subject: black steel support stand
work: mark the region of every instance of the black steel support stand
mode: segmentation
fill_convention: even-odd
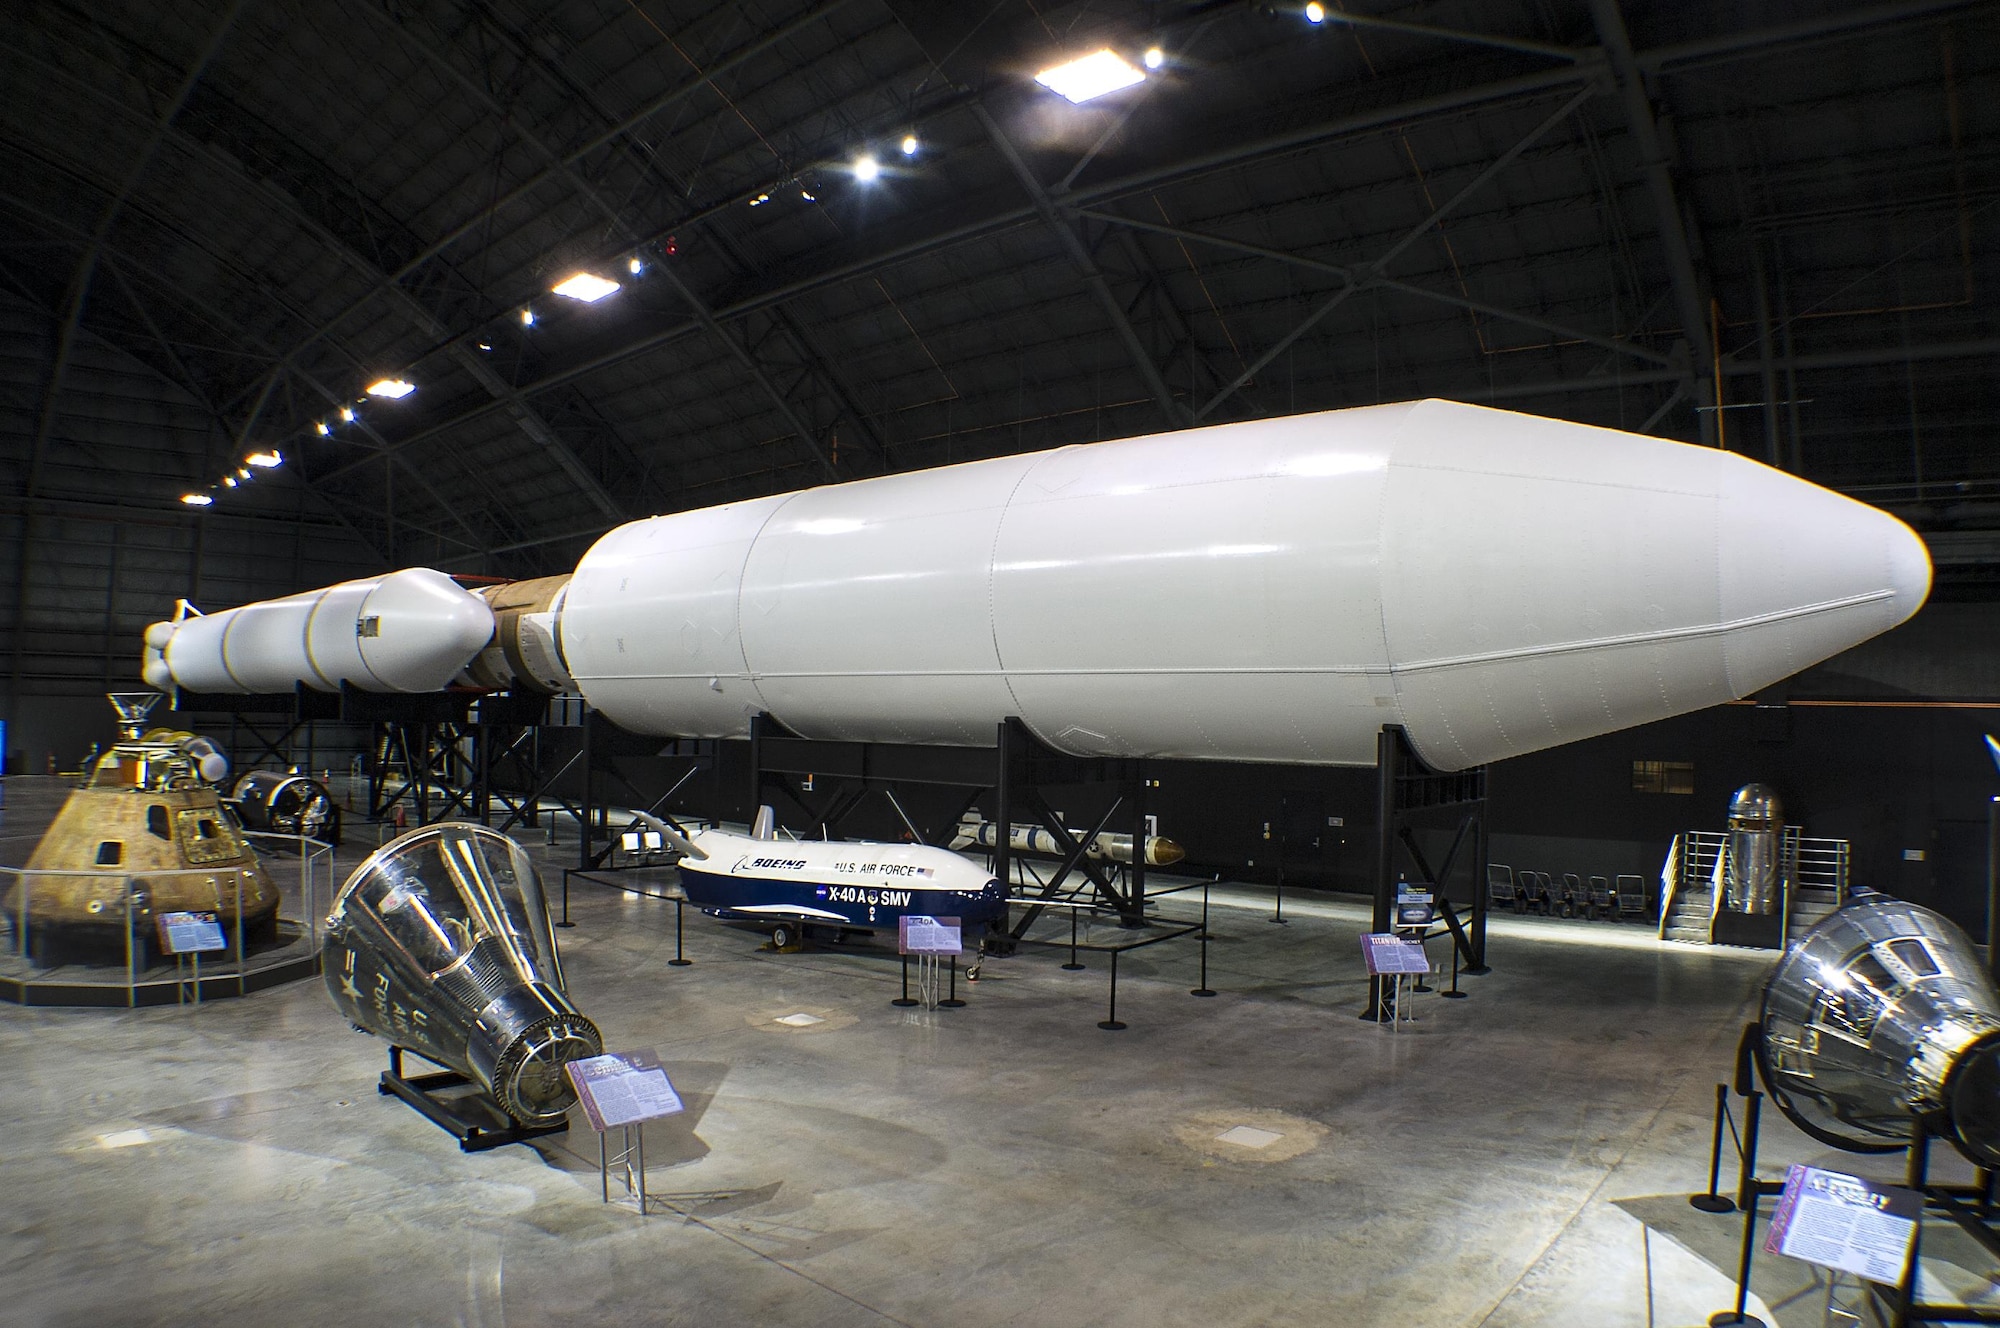
[[[1709,1185],[1706,1192],[1690,1196],[1689,1204],[1698,1210],[1715,1214],[1724,1214],[1735,1211],[1736,1205],[1730,1198],[1719,1193],[1719,1180],[1722,1142],[1728,1110],[1727,1102],[1728,1084],[1718,1083],[1716,1087],[1716,1101],[1713,1128]]]
[[[685,958],[683,939],[683,914],[686,901],[683,897],[674,900],[676,908],[676,957],[668,962],[669,966],[682,967],[691,965],[692,961]]]
[[[1078,909],[1073,904],[1070,909],[1071,924],[1070,953],[1069,961],[1060,966],[1065,971],[1081,971],[1086,967],[1077,961],[1078,927]]]
[[[915,999],[910,997],[908,989],[908,974],[909,964],[907,955],[902,955],[901,960],[901,997],[891,1000],[890,1005],[897,1007],[913,1007],[920,1003]]]
[[[405,1076],[402,1063],[404,1048],[392,1044],[389,1049],[389,1069],[382,1074],[377,1091],[384,1096],[395,1096],[457,1139],[462,1152],[473,1153],[548,1135],[563,1133],[568,1129],[567,1120],[548,1126],[528,1126],[514,1122],[497,1129],[433,1095],[433,1091],[470,1085],[473,1081],[453,1070]]]
[[[1741,1145],[1737,1205],[1744,1212],[1735,1303],[1733,1309],[1712,1315],[1708,1321],[1710,1328],[1765,1328],[1763,1321],[1746,1313],[1756,1244],[1755,1233],[1758,1208],[1762,1197],[1782,1191],[1782,1185],[1760,1182],[1755,1179],[1757,1149],[1763,1093],[1753,1090],[1746,1095],[1746,1117]]]
[[[1112,953],[1112,961],[1110,987],[1109,1010],[1107,1019],[1099,1022],[1097,1026],[1101,1029],[1109,1031],[1122,1031],[1128,1026],[1116,1018],[1116,995],[1118,968],[1118,951],[1114,949]]]
[[[955,975],[955,965],[956,955],[948,956],[948,997],[938,1002],[939,1008],[963,1008],[967,1003],[963,1000],[956,998]]]
[[[1385,725],[1378,735],[1377,860],[1371,931],[1379,934],[1392,930],[1398,845],[1430,887],[1468,976],[1489,972],[1485,958],[1486,902],[1485,767],[1447,773],[1430,769],[1411,746],[1401,726]],[[1414,831],[1419,817],[1453,814],[1459,818],[1451,849],[1434,873],[1419,848]],[[1468,920],[1461,921],[1449,896],[1449,885],[1463,845],[1472,846],[1467,871],[1472,883]],[[1388,1017],[1390,979],[1371,977],[1367,1002],[1359,1018],[1379,1023]]]
[[[1451,984],[1449,989],[1440,995],[1445,999],[1463,999],[1468,997],[1470,993],[1460,991],[1458,986],[1459,968],[1459,951],[1455,943],[1452,949],[1452,965]]]
[[[1208,987],[1207,972],[1207,953],[1209,937],[1208,925],[1209,919],[1209,885],[1204,882],[1201,931],[1199,939],[1200,943],[1200,981],[1198,987],[1190,990],[1190,995],[1197,997],[1214,997],[1217,993]]]
[[[571,928],[575,926],[569,915],[569,874],[565,872],[562,885],[562,902],[561,919],[554,925],[559,928]]]

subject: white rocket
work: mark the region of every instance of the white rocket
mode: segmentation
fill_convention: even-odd
[[[1908,619],[1927,597],[1931,565],[1920,537],[1890,515],[1738,455],[1599,428],[1434,400],[1216,426],[869,479],[632,522],[602,536],[571,575],[473,593],[424,568],[148,628],[147,683],[209,693],[338,688],[429,692],[450,682],[576,691],[622,728],[656,736],[741,737],[760,710],[808,738],[990,746],[999,719],[1017,715],[1048,745],[1075,754],[1371,766],[1381,725],[1399,722],[1428,763],[1450,771],[1742,698]]]

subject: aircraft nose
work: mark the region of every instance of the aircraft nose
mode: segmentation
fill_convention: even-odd
[[[1932,580],[1931,562],[1923,539],[1896,517],[1780,471],[1730,456],[1717,477],[1718,576],[1730,690],[1744,696],[1908,620],[1926,599]]]

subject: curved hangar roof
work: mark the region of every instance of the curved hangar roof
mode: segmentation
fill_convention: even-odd
[[[371,3],[229,0],[167,5],[49,0],[10,7],[0,23],[0,306],[14,321],[11,481],[25,500],[318,513],[390,560],[517,575],[568,567],[594,533],[627,518],[843,478],[1168,427],[1428,395],[1487,401],[1744,450],[1905,512],[1978,564],[1994,487],[1995,200],[2000,198],[2000,6],[1962,3],[1675,4],[1612,0],[1332,4],[613,0]],[[74,446],[60,421],[134,391],[170,398],[180,414]]]

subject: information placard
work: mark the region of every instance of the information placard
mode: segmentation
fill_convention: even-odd
[[[905,914],[899,917],[899,953],[907,955],[957,955],[963,953],[961,919],[957,917],[938,917]]]
[[[1363,934],[1361,940],[1365,962],[1371,977],[1404,974],[1427,974],[1431,971],[1428,959],[1419,942],[1391,933]]]
[[[1396,898],[1396,925],[1400,927],[1428,927],[1435,918],[1435,908],[1432,891],[1406,886],[1400,886]]]
[[[565,1070],[593,1129],[599,1132],[683,1112],[684,1106],[653,1049],[607,1054],[565,1063]]]
[[[156,923],[162,953],[187,954],[222,950],[226,948],[226,942],[218,916],[212,912],[183,912],[157,914]]]
[[[1916,1191],[1803,1165],[1791,1166],[1765,1244],[1765,1250],[1888,1285],[1899,1283],[1910,1256],[1922,1207]]]

